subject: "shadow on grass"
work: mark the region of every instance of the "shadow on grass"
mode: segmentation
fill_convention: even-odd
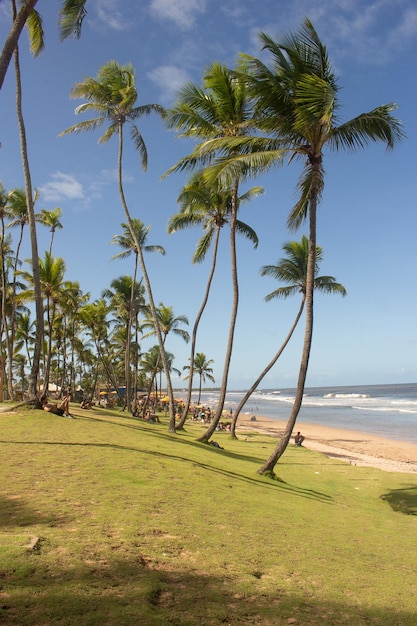
[[[408,515],[417,515],[417,487],[413,485],[413,486],[392,490],[387,493],[382,495],[381,499],[388,502],[393,510]]]
[[[46,516],[30,507],[22,497],[16,497],[4,496],[0,498],[0,527],[17,526],[24,528],[33,525],[42,524],[50,525],[58,521],[50,516]],[[60,523],[65,520],[59,519]]]
[[[61,624],[65,626],[90,626],[95,623],[105,626],[141,624],[148,626],[219,626],[224,623],[230,626],[263,626],[295,624],[306,626],[362,626],[370,624],[374,626],[413,626],[416,616],[403,610],[398,606],[378,609],[353,603],[330,601],[319,594],[291,593],[277,582],[273,592],[265,593],[262,580],[268,573],[247,570],[244,588],[226,570],[224,576],[206,575],[201,571],[187,569],[179,562],[173,569],[154,561],[146,561],[140,556],[125,558],[116,557],[79,563],[70,569],[54,564],[45,565],[39,556],[30,555],[18,558],[17,566],[3,572],[2,584],[3,596],[0,608],[0,622],[5,625],[20,624],[31,626],[42,624]],[[26,567],[22,560],[31,562]]]
[[[289,483],[278,481],[273,481],[261,476],[250,477],[232,471],[195,460],[184,456],[169,454],[165,452],[155,451],[129,446],[123,446],[118,444],[104,443],[96,443],[90,442],[86,443],[74,442],[40,441],[10,441],[0,441],[2,443],[33,446],[38,445],[89,448],[97,448],[126,451],[136,453],[140,453],[146,456],[183,462],[199,468],[209,472],[220,474],[228,478],[244,482],[263,489],[282,490],[297,496],[320,501],[329,504],[333,502],[331,497],[323,492],[302,487],[298,487]],[[185,445],[191,445],[206,446],[208,453],[217,454],[224,453],[224,451],[205,444],[183,441]]]

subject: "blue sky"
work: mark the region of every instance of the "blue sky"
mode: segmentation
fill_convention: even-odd
[[[64,228],[56,234],[54,253],[65,258],[68,280],[78,280],[83,291],[96,299],[115,277],[132,272],[132,260],[109,261],[119,250],[109,242],[124,220],[116,183],[117,140],[98,146],[99,133],[58,137],[59,132],[75,123],[74,107],[81,103],[68,97],[74,83],[95,74],[111,58],[122,64],[131,62],[136,71],[140,105],[155,102],[168,107],[174,103],[178,88],[189,80],[200,83],[205,66],[216,60],[233,67],[240,51],[267,59],[261,51],[257,33],[262,31],[279,40],[282,34],[296,30],[308,15],[327,48],[340,84],[341,119],[347,119],[385,103],[395,101],[408,138],[388,154],[380,144],[354,154],[325,154],[326,184],[318,219],[318,241],[325,253],[320,273],[333,275],[348,291],[347,297],[316,296],[315,332],[307,386],[416,382],[416,288],[417,260],[416,163],[415,66],[417,42],[417,7],[414,0],[302,0],[284,1],[227,0],[88,0],[81,39],[59,43],[57,25],[58,2],[38,1],[38,9],[44,20],[47,48],[37,60],[29,55],[25,32],[20,44],[25,110],[33,185],[42,193],[35,209],[62,207]],[[285,219],[295,201],[300,164],[291,163],[249,183],[264,186],[265,195],[241,208],[240,218],[255,228],[261,243],[256,251],[245,240],[238,243],[241,301],[228,388],[244,388],[250,385],[281,344],[298,310],[299,298],[264,303],[264,296],[280,285],[259,275],[260,266],[278,262],[285,242],[300,238],[304,231],[288,233]],[[152,227],[148,242],[165,246],[166,256],[148,254],[147,261],[156,301],[172,306],[176,315],[188,315],[191,327],[203,295],[209,262],[193,267],[191,259],[200,230],[167,235],[167,218],[177,211],[176,199],[187,179],[182,173],[160,180],[163,173],[190,150],[193,144],[177,138],[156,116],[139,122],[149,153],[149,171],[142,173],[137,156],[129,146],[124,157],[126,194],[131,213]],[[211,300],[201,326],[197,349],[213,361],[215,383],[220,385],[231,302],[228,238],[225,232]],[[23,186],[14,100],[14,80],[12,65],[0,94],[0,178],[7,189]],[[260,387],[293,387],[296,383],[303,331],[301,324],[292,343]],[[180,370],[188,361],[190,348],[179,339],[168,337],[167,348],[176,355],[174,365]],[[0,38],[3,42],[10,24],[9,2],[0,0]],[[40,255],[49,247],[49,231],[39,229]],[[174,387],[184,385],[174,376]],[[30,254],[26,240],[26,258]]]

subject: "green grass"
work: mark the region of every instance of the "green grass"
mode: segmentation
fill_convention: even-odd
[[[307,626],[353,625],[415,626],[417,476],[352,466],[302,448],[290,446],[276,469],[282,483],[255,474],[276,443],[267,435],[248,433],[233,441],[226,432],[215,435],[223,450],[195,442],[202,425],[187,424],[187,432],[169,435],[164,417],[161,426],[131,419],[114,410],[75,411],[76,421],[37,411],[0,415],[0,625],[122,626],[269,625],[293,624]]]

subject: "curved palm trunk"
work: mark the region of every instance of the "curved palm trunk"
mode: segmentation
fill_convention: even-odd
[[[175,416],[174,399],[170,373],[165,353],[162,335],[158,319],[151,286],[144,259],[142,249],[138,242],[124,194],[122,179],[123,130],[122,123],[123,122],[119,121],[119,140],[118,163],[118,178],[119,192],[131,235],[138,251],[138,256],[148,298],[152,317],[155,325],[155,330],[157,337],[167,385],[167,392],[169,399],[169,432],[175,433]]]
[[[229,331],[222,381],[217,409],[211,423],[206,432],[196,441],[207,442],[215,431],[221,417],[224,405],[227,389],[228,377],[233,347],[234,334],[238,310],[239,300],[239,290],[237,268],[236,239],[236,225],[238,205],[238,180],[234,185],[232,200],[232,207],[230,225],[231,270],[233,291],[233,298]]]
[[[286,450],[300,410],[302,403],[304,392],[312,341],[313,329],[313,311],[314,289],[316,254],[316,228],[317,206],[317,196],[319,173],[321,163],[321,159],[317,159],[312,163],[313,171],[313,181],[309,202],[309,247],[306,278],[306,297],[305,301],[306,315],[305,330],[303,348],[295,397],[291,413],[289,418],[283,435],[270,457],[258,471],[257,474],[266,474],[273,477],[275,465]]]
[[[278,351],[245,394],[239,403],[233,415],[231,427],[231,437],[236,439],[236,426],[239,415],[243,407],[257,388],[260,383],[277,361],[286,347],[292,336],[297,326],[302,314],[304,307],[305,297],[303,297],[300,307],[294,322],[287,336]]]
[[[213,249],[211,269],[210,270],[205,292],[202,303],[196,317],[192,333],[190,361],[189,380],[185,404],[182,416],[177,426],[177,430],[182,430],[186,421],[191,401],[194,371],[194,362],[196,343],[197,333],[200,321],[208,301],[212,282],[216,266],[218,248],[220,233],[220,227],[217,226]],[[201,375],[200,377],[200,385],[198,403],[200,402],[201,390]]]
[[[16,12],[16,7],[13,5],[13,24],[5,43],[0,56],[0,89],[2,87],[7,70],[14,51],[16,49],[20,35],[24,27],[29,14],[37,3],[39,0],[26,0],[17,15]]]
[[[29,379],[28,394],[28,401],[40,407],[40,403],[37,394],[37,389],[44,332],[43,304],[40,281],[39,262],[37,239],[36,225],[31,177],[29,164],[26,133],[22,109],[22,96],[21,79],[18,47],[16,42],[14,51],[16,82],[16,106],[20,140],[27,206],[28,210],[28,222],[29,226],[31,247],[33,280],[35,299],[36,321],[36,331],[34,348],[31,371]],[[32,9],[36,1],[24,3]],[[0,71],[0,87],[1,85],[1,69]]]

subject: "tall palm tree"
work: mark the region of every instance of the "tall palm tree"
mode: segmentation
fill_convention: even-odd
[[[26,190],[19,188],[11,190],[8,195],[7,202],[9,221],[6,228],[20,227],[19,237],[15,252],[15,256],[13,272],[13,282],[12,291],[13,293],[11,305],[10,320],[10,353],[14,354],[14,345],[16,326],[15,322],[16,306],[17,278],[17,273],[20,262],[20,251],[23,239],[24,229],[27,225],[29,220],[28,208],[26,198]],[[33,206],[39,197],[39,192],[35,189],[33,200]],[[28,355],[30,367],[31,362]]]
[[[172,307],[160,303],[156,310],[158,318],[158,324],[161,331],[163,342],[163,349],[165,352],[165,344],[167,337],[170,333],[174,334],[182,338],[187,344],[189,340],[189,333],[179,326],[182,324],[188,325],[188,318],[184,315],[175,316],[174,312]],[[151,329],[142,336],[145,338],[156,335],[154,320],[149,314],[142,323],[142,330]],[[153,375],[155,376],[157,372],[157,367]],[[160,355],[160,359],[162,362],[162,355]],[[151,383],[151,387],[153,383],[153,377]],[[156,363],[159,367],[159,362]]]
[[[202,302],[196,317],[192,331],[189,380],[185,402],[181,419],[177,425],[177,430],[182,429],[188,415],[192,392],[194,359],[195,355],[198,327],[208,301],[212,282],[216,267],[218,247],[221,229],[230,222],[232,210],[232,189],[221,187],[217,180],[209,185],[201,175],[194,175],[183,189],[177,200],[180,206],[180,211],[171,217],[168,224],[168,230],[170,234],[189,227],[203,226],[203,236],[198,240],[192,260],[193,263],[201,263],[205,258],[212,242],[213,242],[212,260]],[[253,243],[255,249],[258,244],[258,239],[254,230],[243,222],[236,219],[236,232],[243,235]],[[254,187],[238,197],[238,205],[245,203],[263,192],[263,187]]]
[[[39,407],[40,403],[37,394],[37,390],[44,333],[43,305],[41,288],[37,237],[34,204],[34,197],[29,160],[27,139],[22,104],[22,85],[19,55],[18,38],[23,25],[27,24],[29,35],[31,52],[36,58],[42,51],[44,46],[43,37],[42,22],[39,15],[33,8],[36,2],[26,2],[17,15],[16,0],[12,0],[12,13],[14,25],[13,31],[16,35],[13,47],[7,48],[10,42],[8,38],[3,53],[6,48],[14,57],[14,61],[16,84],[16,109],[19,132],[26,198],[31,247],[33,282],[36,319],[36,333],[33,357],[28,389],[28,401]],[[8,60],[6,67],[2,66],[2,60],[0,60],[0,88],[7,68]]]
[[[297,293],[301,293],[301,302],[297,314],[288,334],[279,349],[241,399],[233,414],[231,429],[231,436],[236,438],[235,431],[238,418],[242,409],[268,372],[272,369],[289,342],[297,326],[303,312],[305,303],[309,244],[308,238],[304,235],[300,242],[292,241],[283,245],[283,249],[287,256],[279,260],[276,265],[266,265],[261,268],[260,276],[269,276],[287,284],[283,287],[279,287],[265,297],[267,302],[277,298],[286,298]],[[316,245],[316,259],[314,289],[324,293],[337,293],[345,297],[346,289],[331,276],[317,276],[323,256],[322,248]]]
[[[13,1],[13,25],[6,39],[4,46],[0,55],[0,88],[1,90],[10,61],[17,46],[20,35],[26,24],[30,26],[30,22],[33,17],[34,8],[39,0],[24,0],[17,13],[14,0]],[[80,36],[82,22],[86,12],[85,7],[87,0],[61,0],[61,7],[59,19],[59,26],[61,41],[73,35]]]
[[[168,173],[206,166],[212,162],[214,157],[226,150],[227,154],[238,155],[233,147],[234,139],[248,136],[253,123],[252,111],[247,93],[247,80],[231,72],[222,64],[214,63],[205,72],[202,88],[193,84],[188,84],[180,91],[178,104],[167,114],[167,122],[170,127],[181,131],[181,136],[191,137],[200,141],[191,154],[183,158],[170,169]],[[233,296],[225,358],[218,405],[210,427],[198,440],[207,442],[214,431],[221,416],[225,399],[233,346],[234,335],[239,303],[239,289],[237,268],[236,239],[239,183],[245,176],[245,172],[242,168],[230,181],[231,188],[230,239],[231,272]]]
[[[109,353],[109,343],[108,331],[110,323],[108,319],[109,307],[103,298],[94,302],[86,304],[80,308],[80,317],[85,327],[86,331],[91,337],[95,345],[98,357],[102,365],[108,380],[119,395],[120,400],[122,400],[118,387],[117,377],[114,370],[112,360]]]
[[[123,327],[124,331],[124,354],[125,382],[126,392],[123,406],[132,411],[131,384],[131,363],[132,323],[139,312],[147,310],[144,299],[144,290],[141,283],[134,283],[131,276],[126,275],[115,279],[111,283],[110,288],[103,291],[102,296],[109,299],[110,308],[115,312]]]
[[[51,239],[49,249],[49,253],[52,254],[52,250],[54,238],[56,230],[64,228],[60,220],[62,216],[62,210],[59,206],[51,210],[43,209],[36,216],[36,220],[43,225],[48,227],[51,233]]]
[[[144,140],[135,122],[138,118],[155,112],[164,116],[164,109],[160,105],[154,104],[135,106],[137,95],[134,70],[130,64],[121,66],[113,60],[101,67],[96,78],[87,78],[82,82],[76,84],[71,91],[71,96],[75,98],[83,98],[88,101],[76,107],[76,114],[92,111],[96,113],[97,117],[87,121],[80,122],[62,132],[61,135],[86,131],[94,130],[106,122],[110,123],[106,131],[98,141],[105,144],[115,133],[119,138],[118,153],[118,184],[120,198],[130,233],[138,251],[139,260],[150,308],[155,324],[156,333],[161,352],[161,357],[166,376],[167,390],[170,400],[170,417],[169,432],[175,432],[175,419],[174,398],[169,369],[163,348],[163,340],[158,324],[157,314],[150,281],[141,246],[138,240],[124,193],[122,173],[123,145],[124,136],[123,131],[125,123],[130,123],[131,136],[136,150],[140,153],[142,167],[146,170],[147,162],[147,152]]]
[[[16,343],[16,350],[20,351],[24,347],[27,355],[29,366],[30,368],[32,363],[31,348],[35,341],[35,322],[31,320],[30,312],[24,312],[16,316],[16,337],[15,335]]]
[[[184,378],[185,380],[192,377],[191,371],[198,374],[199,378],[199,384],[197,404],[200,404],[202,389],[202,385],[207,379],[212,382],[216,382],[212,374],[213,370],[210,366],[215,362],[211,359],[208,360],[204,353],[196,353],[194,360],[193,369],[189,366],[184,366],[183,369],[184,371],[188,370],[190,372]]]
[[[136,281],[139,251],[133,238],[128,224],[122,222],[122,235],[113,235],[111,243],[116,244],[123,250],[111,259],[126,258],[133,253],[135,258],[133,277],[131,283],[131,292],[130,315],[127,322],[128,326],[126,336],[130,346],[126,346],[126,360],[125,364],[126,378],[126,401],[128,407],[132,407],[130,377],[126,375],[130,368],[130,360],[131,350],[130,348],[131,336],[130,332],[133,320],[136,320],[135,328],[136,340],[136,346],[138,346],[138,315],[140,311],[147,313],[143,294],[141,294],[141,300],[139,308],[134,306],[135,292],[139,287]],[[132,218],[132,226],[136,236],[136,241],[139,242],[145,252],[158,252],[165,255],[165,250],[162,246],[156,245],[145,245],[147,237],[150,231],[150,226],[145,226],[142,221],[137,218]],[[136,359],[135,376],[135,391],[132,397],[136,398],[137,387],[138,359]]]
[[[54,326],[56,320],[57,306],[61,297],[63,289],[67,286],[64,280],[66,268],[64,260],[59,257],[54,258],[49,252],[45,252],[45,259],[39,259],[39,263],[41,287],[46,303],[46,311],[48,334],[48,347],[43,380],[43,392],[42,396],[46,396],[49,387],[51,363],[53,351]]]
[[[311,348],[313,328],[313,299],[316,261],[317,211],[324,188],[324,176],[323,159],[326,148],[335,151],[346,149],[350,151],[365,147],[370,143],[382,141],[390,149],[404,136],[400,121],[393,116],[396,105],[390,104],[383,105],[343,123],[338,121],[339,99],[339,87],[326,50],[310,20],[306,19],[299,31],[284,38],[282,43],[275,42],[267,34],[261,34],[261,40],[272,58],[270,68],[254,57],[245,57],[245,64],[249,69],[251,94],[255,100],[255,110],[260,120],[259,129],[270,137],[257,138],[252,145],[246,144],[246,157],[237,164],[231,162],[218,164],[223,173],[230,167],[228,174],[232,176],[236,165],[240,170],[244,164],[253,173],[272,165],[283,150],[290,155],[291,160],[300,159],[304,165],[299,181],[299,198],[291,212],[288,220],[289,228],[296,229],[308,218],[309,228],[309,251],[307,268],[305,309],[306,317],[304,340],[296,392],[293,406],[284,435],[269,458],[260,469],[259,473],[273,475],[275,465],[286,448],[296,421],[302,402]]]

